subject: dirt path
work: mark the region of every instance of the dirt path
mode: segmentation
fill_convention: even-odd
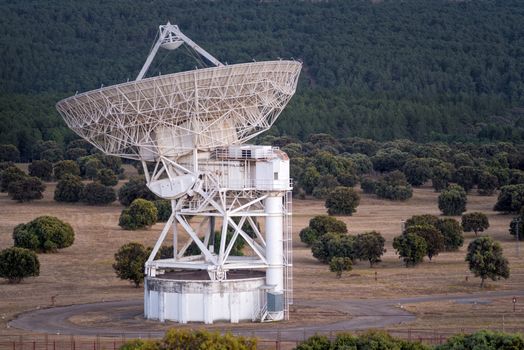
[[[275,324],[261,324],[248,328],[227,324],[228,329],[237,334],[252,335],[267,339],[276,339],[278,331],[281,340],[292,340],[303,339],[305,334],[311,335],[316,332],[358,330],[373,328],[380,328],[400,323],[415,321],[417,317],[403,309],[402,305],[424,302],[441,301],[455,301],[482,302],[503,297],[524,296],[524,290],[516,291],[500,291],[453,295],[437,295],[392,299],[351,299],[340,301],[333,300],[317,301],[295,300],[296,305],[320,307],[327,310],[335,310],[348,313],[352,317],[345,320],[329,323],[299,327],[275,327]],[[158,329],[159,322],[144,321],[142,317],[143,300],[132,300],[76,305],[44,309],[23,313],[9,323],[10,327],[44,333],[93,336],[93,335],[108,336],[124,335],[134,337],[161,337],[165,331]],[[114,326],[104,326],[102,321],[99,325],[86,326],[73,323],[70,319],[84,314],[97,314],[101,320],[110,321]]]

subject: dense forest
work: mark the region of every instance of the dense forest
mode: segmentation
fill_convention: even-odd
[[[521,0],[479,1],[410,0],[406,1],[258,1],[237,0],[225,1],[135,1],[131,0],[111,1],[4,1],[0,2],[0,129],[0,143],[11,143],[19,147],[23,159],[32,159],[32,146],[39,140],[53,140],[63,145],[74,138],[54,109],[56,101],[71,94],[133,79],[140,69],[154,40],[158,25],[168,21],[178,24],[185,33],[223,62],[230,64],[254,60],[285,58],[300,59],[304,64],[297,94],[270,133],[306,139],[312,133],[328,133],[338,137],[364,137],[382,141],[405,138],[417,141],[505,141],[522,142],[524,138],[524,4]],[[154,75],[195,68],[197,63],[186,49],[173,52],[160,52],[148,73]]]

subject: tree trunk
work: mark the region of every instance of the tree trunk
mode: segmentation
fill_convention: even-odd
[[[484,284],[485,278],[481,278],[480,288],[483,288]]]

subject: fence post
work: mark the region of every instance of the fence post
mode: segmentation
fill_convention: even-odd
[[[13,350],[16,350],[16,343],[17,342],[13,341]]]

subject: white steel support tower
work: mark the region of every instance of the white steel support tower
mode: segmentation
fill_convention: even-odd
[[[136,81],[103,88],[73,96],[58,102],[57,108],[70,128],[106,154],[137,160],[142,163],[148,188],[159,197],[171,200],[172,212],[159,237],[147,262],[144,301],[144,314],[148,319],[172,320],[184,323],[195,321],[209,323],[219,320],[238,322],[243,320],[264,321],[286,319],[289,314],[289,306],[292,302],[291,185],[289,174],[289,157],[277,148],[244,144],[250,139],[270,128],[295,92],[301,63],[293,61],[275,61],[230,65],[224,65],[182,33],[177,26],[168,23],[160,27],[159,35]],[[159,48],[175,49],[184,44],[216,67],[148,78],[144,78]],[[172,255],[160,256],[161,246],[172,246]],[[241,239],[246,247],[240,256],[237,247]]]

